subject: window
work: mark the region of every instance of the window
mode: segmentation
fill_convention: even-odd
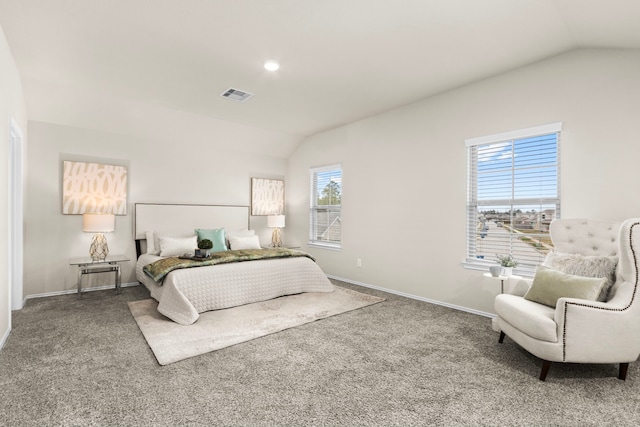
[[[340,164],[325,167],[310,169],[310,228],[309,245],[338,249],[341,248],[341,209],[342,187],[342,172]]]
[[[560,216],[559,169],[559,145],[561,122],[548,125],[495,135],[467,140],[468,160],[467,233],[467,253],[466,266],[473,268],[484,268],[489,265],[495,265],[498,255],[511,255],[518,263],[517,269],[520,274],[533,275],[536,265],[542,262],[553,246],[549,236],[549,223]]]

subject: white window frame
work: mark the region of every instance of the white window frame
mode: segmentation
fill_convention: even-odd
[[[327,241],[316,239],[317,233],[316,227],[317,223],[317,214],[319,209],[325,210],[328,209],[333,212],[339,212],[340,214],[338,218],[341,222],[342,203],[339,205],[321,205],[321,207],[315,204],[317,191],[317,174],[330,171],[340,171],[341,182],[340,187],[341,203],[343,194],[342,180],[343,172],[341,164],[334,164],[325,166],[312,168],[309,170],[310,182],[310,190],[309,194],[310,198],[309,221],[309,238],[308,245],[314,247],[333,250],[341,250],[342,246],[342,232],[339,242],[333,241]]]
[[[560,184],[560,136],[562,128],[562,123],[558,122],[545,125],[464,140],[467,148],[467,232],[467,245],[465,262],[462,264],[467,268],[487,271],[489,266],[496,265],[495,260],[479,259],[475,256],[475,243],[477,239],[478,231],[476,226],[478,206],[488,201],[478,202],[477,197],[477,178],[478,174],[477,163],[477,158],[473,159],[474,147],[507,142],[557,133],[556,147],[557,155],[556,163],[557,183],[557,197],[552,198],[516,199],[513,195],[509,202],[513,203],[550,204],[555,204],[556,208],[555,215],[556,219],[560,218],[560,203],[561,199]],[[518,274],[525,276],[533,276],[535,269],[535,264],[520,263],[514,271]],[[505,204],[505,199],[487,202],[491,204]]]

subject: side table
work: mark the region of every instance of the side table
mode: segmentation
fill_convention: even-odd
[[[492,276],[491,273],[487,273],[489,272],[485,273],[484,272],[483,276],[488,278],[495,279],[499,279],[501,282],[501,289],[500,293],[504,293],[504,281],[510,276],[501,276],[503,275],[496,276]]]
[[[493,276],[488,272],[487,272],[483,274],[483,276],[488,278],[500,280],[501,282],[501,289],[500,293],[504,293],[504,286],[505,280],[509,279],[510,278],[520,279],[523,277],[517,275],[505,276],[501,275],[497,276]]]
[[[121,276],[120,263],[130,261],[130,259],[124,255],[109,255],[103,260],[96,261],[89,257],[83,257],[71,258],[69,263],[71,266],[78,265],[77,295],[80,299],[82,295],[82,279],[84,275],[89,274],[111,272],[115,272],[115,283],[116,293],[120,294]]]
[[[520,278],[520,276],[510,275],[512,276],[505,276],[501,275],[497,276],[492,276],[491,273],[487,272],[483,274],[483,276],[489,278],[498,280],[502,281],[501,282],[500,294],[504,293],[504,282],[511,277],[516,278]],[[497,324],[497,318],[495,317],[491,319],[491,321],[492,329],[497,332],[501,332]]]

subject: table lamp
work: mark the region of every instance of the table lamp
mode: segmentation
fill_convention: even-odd
[[[281,247],[282,245],[280,228],[285,228],[285,215],[271,215],[267,217],[267,225],[269,228],[273,228],[272,237],[272,247]]]
[[[85,213],[83,216],[83,231],[96,233],[92,239],[89,253],[93,261],[104,261],[108,255],[109,251],[106,238],[103,233],[115,231],[115,216],[112,214],[90,213]]]

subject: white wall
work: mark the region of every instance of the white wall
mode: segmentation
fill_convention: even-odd
[[[9,125],[11,117],[15,120],[25,137],[24,142],[26,146],[27,124],[27,117],[20,77],[2,29],[0,27],[0,273],[0,313],[0,347],[1,347],[10,329],[11,321],[11,314],[9,298],[10,294],[10,286],[8,274],[9,270],[8,238],[9,234],[8,227],[9,195],[8,191],[9,161]]]
[[[561,138],[561,189],[563,217],[585,217],[618,220],[640,215],[640,179],[636,178],[640,148],[638,122],[640,115],[640,50],[576,50],[306,139],[290,158],[287,173],[287,231],[304,244],[308,234],[308,168],[341,162],[343,169],[343,248],[340,252],[309,248],[326,273],[407,294],[490,313],[500,284],[482,277],[481,272],[464,269],[461,263],[465,255],[466,160],[465,139],[555,122],[565,122]],[[356,268],[356,258],[362,258],[362,268]]]
[[[250,205],[250,177],[258,177],[283,179],[286,169],[286,159],[241,153],[230,148],[225,150],[184,140],[169,144],[154,140],[30,121],[29,126],[30,142],[27,157],[29,169],[25,219],[25,250],[24,295],[31,296],[75,289],[77,270],[67,264],[70,257],[87,256],[92,234],[82,232],[82,215],[62,215],[61,202],[62,160],[101,161],[105,163],[126,165],[128,169],[128,215],[116,217],[116,231],[107,235],[110,253],[127,255],[133,260],[123,266],[122,283],[135,282],[135,244],[132,236],[133,203],[145,202]],[[266,217],[251,217],[251,226],[261,233],[261,239],[266,244],[270,237],[266,225]],[[92,275],[84,279],[90,287],[113,283],[112,275]]]

